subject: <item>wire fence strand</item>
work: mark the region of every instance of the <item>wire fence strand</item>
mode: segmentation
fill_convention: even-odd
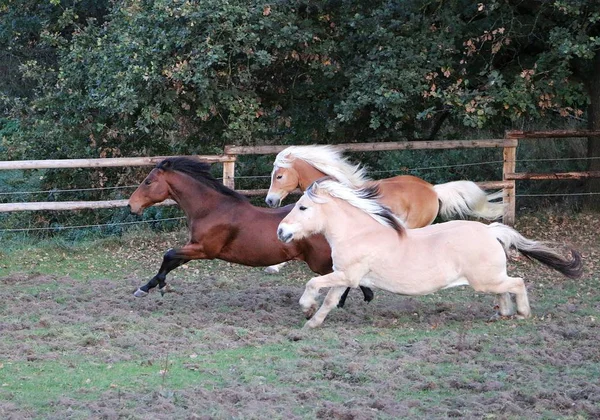
[[[85,188],[63,189],[40,190],[34,191],[26,191],[4,192],[0,192],[0,195],[5,195],[28,194],[49,194],[71,192],[99,191],[104,190],[114,190],[121,189],[136,188],[138,185],[128,185],[126,186],[98,187],[92,188]]]
[[[129,225],[160,222],[180,220],[187,219],[183,216],[181,217],[165,218],[161,219],[127,222],[121,222],[102,224],[77,225],[71,226],[42,227],[34,228],[20,228],[4,229],[0,229],[0,232],[11,232],[34,231],[62,230],[75,229],[80,229],[101,227],[111,227]]]
[[[424,171],[440,169],[447,169],[478,166],[503,164],[504,160],[493,160],[491,161],[484,161],[471,163],[444,165],[429,166],[386,170],[378,170],[368,171],[369,174],[389,174],[393,173],[398,174],[409,172]],[[52,194],[97,191],[129,189],[135,188],[139,185],[126,185],[124,186],[116,186],[88,188],[58,189],[27,191],[0,192],[0,196],[17,195]],[[581,157],[559,158],[521,159],[516,161],[517,163],[530,162],[567,161],[573,161],[580,160],[587,161],[600,159],[600,157]],[[235,177],[236,180],[253,180],[270,179],[272,175],[240,175]],[[222,177],[217,177],[216,180],[222,180]]]

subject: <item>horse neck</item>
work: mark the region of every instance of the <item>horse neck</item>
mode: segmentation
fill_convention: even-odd
[[[304,191],[315,181],[327,175],[322,172],[302,159],[295,159],[293,162],[293,167],[298,175],[299,188]]]
[[[235,198],[224,195],[213,189],[205,185],[201,182],[187,175],[172,172],[168,174],[167,181],[169,185],[169,193],[172,199],[177,202],[188,218],[192,216],[196,218],[205,216],[219,207],[231,202],[236,201]]]

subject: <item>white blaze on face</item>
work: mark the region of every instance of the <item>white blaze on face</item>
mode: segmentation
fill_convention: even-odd
[[[271,177],[271,184],[269,190],[265,199],[265,202],[271,207],[279,207],[283,198],[280,194],[272,192],[272,189],[275,182],[275,174],[278,168],[278,166],[274,166]]]

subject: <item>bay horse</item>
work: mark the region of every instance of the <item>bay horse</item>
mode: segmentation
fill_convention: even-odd
[[[335,181],[326,179],[313,183],[279,225],[277,235],[282,242],[291,243],[313,234],[324,234],[331,247],[334,271],[323,276],[312,278],[306,285],[300,304],[304,312],[310,318],[305,327],[316,327],[320,325],[347,288],[362,286],[373,287],[404,295],[425,295],[443,289],[469,284],[476,291],[497,294],[500,316],[514,315],[511,293],[516,296],[517,318],[530,317],[530,307],[523,279],[507,275],[507,254],[512,247],[527,257],[535,259],[571,278],[581,277],[583,266],[580,254],[572,248],[568,259],[547,244],[525,238],[511,227],[498,223],[488,225],[474,221],[453,221],[432,225],[417,229],[406,229],[395,215],[378,201],[378,186],[372,184],[361,189],[354,189]],[[331,287],[318,312],[316,298],[323,287]]]
[[[500,218],[505,212],[504,204],[491,201],[502,197],[502,191],[488,195],[472,181],[455,181],[437,185],[433,185],[417,177],[409,175],[402,175],[375,181],[369,179],[364,169],[349,162],[340,151],[329,145],[314,145],[310,146],[290,146],[279,153],[274,161],[270,187],[265,200],[270,207],[277,207],[290,192],[299,187],[303,192],[312,182],[328,175],[341,183],[357,188],[376,184],[380,192],[380,201],[402,220],[406,228],[417,228],[426,226],[432,223],[438,214],[444,219],[474,217],[492,220]]]
[[[331,250],[323,236],[319,235],[290,244],[284,244],[277,240],[277,226],[293,206],[288,206],[278,209],[270,209],[253,206],[246,197],[226,187],[209,173],[210,165],[188,158],[166,158],[157,164],[131,196],[128,203],[131,213],[141,214],[145,208],[170,198],[177,202],[186,215],[189,232],[189,241],[183,247],[167,250],[158,272],[153,278],[134,293],[136,297],[146,296],[150,290],[158,285],[160,292],[164,293],[166,275],[175,268],[191,260],[200,259],[217,259],[249,266],[266,266],[290,260],[304,260],[314,273],[325,274],[332,272]],[[365,300],[370,301],[373,296],[371,290],[364,288]]]

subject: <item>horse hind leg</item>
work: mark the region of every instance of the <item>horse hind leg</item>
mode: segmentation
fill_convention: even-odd
[[[492,286],[493,287],[488,286],[479,291],[489,292],[498,294],[498,301],[500,308],[500,313],[503,315],[511,312],[512,303],[510,300],[510,294],[514,294],[516,299],[517,313],[517,317],[522,319],[530,317],[531,313],[527,292],[523,279],[518,277],[511,277],[505,274],[503,280]]]
[[[367,303],[373,300],[374,296],[373,290],[369,288],[364,286],[359,286],[362,292],[363,292],[364,300]],[[338,308],[343,308],[349,292],[351,288],[347,288],[343,294],[342,295],[337,305]]]
[[[499,314],[502,316],[512,316],[514,313],[514,308],[512,300],[510,293],[506,292],[507,293],[502,293],[497,295],[497,300],[499,308]]]
[[[278,264],[277,264],[266,267],[264,270],[267,274],[276,274],[280,272],[281,268],[283,268],[287,263],[288,262],[283,262]]]
[[[531,315],[531,311],[526,288],[523,279],[518,277],[509,277],[512,283],[511,288],[508,292],[515,294],[516,298],[517,312],[517,317],[522,318],[529,318]]]

